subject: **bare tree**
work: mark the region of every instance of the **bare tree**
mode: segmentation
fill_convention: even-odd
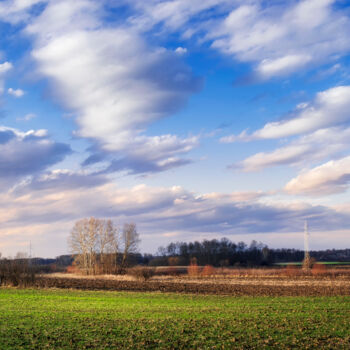
[[[116,268],[118,248],[119,244],[118,235],[118,231],[114,226],[112,220],[101,220],[100,223],[98,233],[98,248],[100,263],[100,271],[104,273],[111,273],[115,272]]]
[[[93,217],[80,220],[75,223],[68,240],[71,253],[76,255],[75,262],[82,271],[87,274],[106,273],[110,273],[115,272],[116,268],[117,255],[118,251],[118,234],[111,220],[98,219]]]
[[[132,223],[125,223],[123,229],[121,236],[121,239],[123,248],[123,252],[121,264],[121,269],[124,270],[127,264],[127,260],[128,256],[132,253],[136,253],[138,251],[138,247],[140,242],[139,235],[136,228],[136,224]]]
[[[71,253],[76,255],[76,262],[79,267],[87,274],[94,274],[95,250],[97,244],[97,240],[98,220],[92,217],[88,219],[87,218],[77,221],[74,226],[69,237],[68,241]]]

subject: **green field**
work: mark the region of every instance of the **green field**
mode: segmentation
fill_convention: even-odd
[[[173,294],[118,292],[99,292],[77,291],[0,289],[0,349],[116,349],[125,348],[134,349],[165,348],[228,349],[237,348],[262,349],[309,348],[350,349],[350,297],[246,297],[179,295]]]

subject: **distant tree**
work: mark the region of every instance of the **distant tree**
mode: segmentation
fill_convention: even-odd
[[[130,254],[138,252],[139,243],[140,243],[139,235],[137,231],[136,224],[134,223],[128,223],[124,224],[123,230],[121,234],[121,243],[123,250],[121,265],[121,270],[125,269],[127,265],[128,260],[127,262],[128,257]]]

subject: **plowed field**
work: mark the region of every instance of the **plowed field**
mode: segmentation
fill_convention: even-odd
[[[232,278],[227,280],[213,279],[187,279],[175,278],[160,280],[153,280],[145,282],[121,279],[113,279],[97,277],[93,278],[76,278],[48,276],[42,276],[37,279],[36,284],[37,287],[51,288],[58,288],[92,290],[129,291],[137,291],[148,292],[152,291],[173,292],[199,294],[216,294],[220,295],[249,296],[321,296],[350,295],[350,280],[347,279],[297,278]]]

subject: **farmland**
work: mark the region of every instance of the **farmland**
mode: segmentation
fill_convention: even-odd
[[[275,348],[311,348],[348,349],[350,345],[350,296],[314,297],[240,297],[209,295],[154,293],[60,290],[8,289],[0,289],[0,349],[42,349],[46,348],[69,349],[105,349],[126,348],[133,349],[156,348],[247,348],[252,349]]]
[[[228,278],[212,277],[201,277],[175,276],[155,277],[146,282],[136,280],[128,276],[95,276],[91,277],[81,276],[70,277],[69,274],[56,275],[42,276],[36,279],[35,285],[40,288],[55,288],[93,290],[122,291],[156,292],[160,291],[164,292],[181,293],[225,295],[238,296],[323,296],[346,295],[350,296],[350,280],[348,275],[341,276],[334,278],[319,276],[267,276],[264,274],[260,276],[253,275],[233,276]]]

